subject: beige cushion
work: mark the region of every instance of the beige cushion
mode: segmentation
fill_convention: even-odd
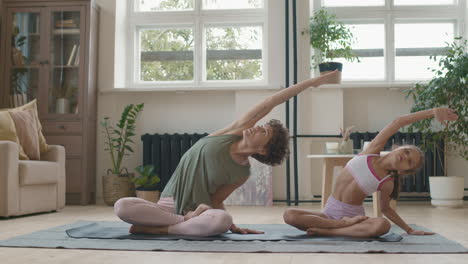
[[[12,111],[22,111],[26,110],[31,109],[33,110],[36,121],[37,128],[39,140],[40,153],[46,152],[48,150],[48,146],[46,142],[45,138],[42,133],[42,127],[38,116],[36,99],[35,99],[30,102],[22,106],[8,110],[11,112]]]
[[[34,114],[33,109],[27,109],[23,111],[9,111],[10,114],[15,124],[16,132],[19,142],[23,148],[26,154],[30,160],[40,160],[39,141],[36,120]]]
[[[19,158],[22,160],[28,160],[28,156],[25,153],[19,142],[19,140],[16,133],[16,130],[14,122],[11,117],[11,116],[8,111],[2,110],[0,110],[0,141],[10,141],[15,143],[18,145],[19,153]]]
[[[28,185],[53,184],[58,182],[59,168],[59,164],[55,162],[39,161],[19,161],[19,177],[21,186]]]

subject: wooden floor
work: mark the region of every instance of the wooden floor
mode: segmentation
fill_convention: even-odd
[[[253,263],[320,263],[331,264],[338,263],[343,264],[360,263],[389,263],[393,264],[408,263],[414,264],[421,263],[468,263],[468,254],[334,254],[324,253],[306,254],[230,253],[143,252],[98,250],[39,249],[31,248],[0,248],[0,263],[4,264],[29,263],[64,263],[68,264],[81,263],[115,264],[124,263],[142,264],[147,263],[153,264],[158,263],[201,263],[205,264],[218,263],[240,263],[244,264]],[[427,202],[411,203],[400,202],[398,206],[398,212],[407,222],[422,225],[446,237],[459,243],[468,248],[468,204],[459,209],[437,209],[430,206]],[[0,240],[80,220],[112,221],[118,220],[113,214],[112,207],[99,206],[68,206],[60,212],[4,220],[0,220]],[[253,223],[277,224],[282,222],[282,213],[286,207],[278,205],[271,207],[251,207],[229,206],[228,211],[234,216],[234,222],[238,224]],[[299,206],[308,209],[319,210],[319,204]],[[366,205],[367,214],[371,213],[371,205]]]

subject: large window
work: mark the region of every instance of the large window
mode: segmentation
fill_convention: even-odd
[[[129,2],[129,45],[131,52],[129,56],[129,68],[132,72],[130,78],[130,87],[184,87],[193,88],[223,86],[259,86],[268,84],[267,52],[268,47],[267,34],[267,1],[261,0],[134,0]]]
[[[446,42],[453,42],[455,36],[464,36],[463,27],[466,12],[460,12],[460,9],[465,9],[466,0],[337,0],[311,0],[314,10],[323,7],[328,11],[335,14],[337,18],[348,26],[356,37],[356,41],[353,45],[353,50],[360,58],[360,62],[348,62],[341,58],[335,60],[343,63],[343,81],[356,82],[406,83],[414,81],[429,80],[433,75],[431,69],[437,66],[435,62],[430,59],[430,55],[443,56],[445,51]]]

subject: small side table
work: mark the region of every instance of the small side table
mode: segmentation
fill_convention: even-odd
[[[334,167],[339,166],[345,166],[347,162],[357,155],[355,154],[320,154],[318,155],[307,155],[306,158],[318,158],[323,159],[323,163],[322,168],[323,168],[322,179],[322,193],[321,208],[323,209],[325,206],[329,196],[331,195],[333,180],[333,173]],[[373,193],[373,209],[375,217],[381,217],[382,215],[380,208],[380,191]],[[393,208],[397,207],[395,201],[392,201],[391,206]]]

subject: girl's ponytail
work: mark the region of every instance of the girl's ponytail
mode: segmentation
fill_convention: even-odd
[[[391,198],[396,201],[398,199],[400,191],[400,176],[396,170],[392,170],[391,172],[390,170],[390,174],[394,179],[394,187],[392,192],[390,195]]]

